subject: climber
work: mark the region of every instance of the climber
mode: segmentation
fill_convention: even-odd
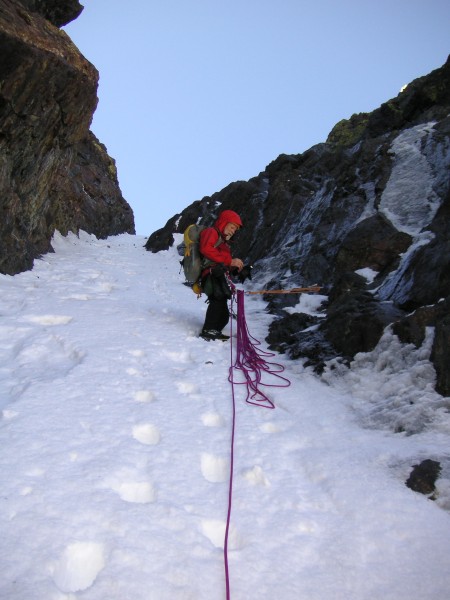
[[[228,242],[231,238],[242,225],[241,219],[237,213],[231,210],[226,210],[220,213],[213,227],[205,228],[200,235],[200,252],[204,258],[207,266],[202,270],[202,288],[208,297],[208,306],[203,327],[199,336],[208,341],[213,340],[227,341],[230,337],[222,333],[222,329],[226,326],[229,320],[229,311],[227,301],[232,297],[232,291],[229,282],[230,270],[238,273],[245,267],[241,259],[232,257],[231,250]]]

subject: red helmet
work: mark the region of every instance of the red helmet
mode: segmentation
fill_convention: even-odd
[[[229,223],[233,223],[239,227],[243,226],[240,216],[234,211],[230,210],[223,210],[219,215],[215,224],[216,227],[222,232],[225,226]]]

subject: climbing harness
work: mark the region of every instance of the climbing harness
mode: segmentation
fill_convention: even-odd
[[[245,319],[244,302],[244,290],[232,290],[235,292],[231,299],[231,314],[233,314],[233,304],[236,296],[237,312],[236,321],[237,325],[236,340],[236,357],[233,363],[233,343],[230,344],[230,360],[229,379],[232,390],[232,423],[228,501],[228,507],[224,543],[224,561],[226,585],[226,600],[230,600],[231,596],[228,557],[228,545],[232,503],[234,452],[234,446],[236,419],[235,385],[246,385],[246,402],[253,405],[271,409],[275,408],[274,402],[260,389],[260,386],[271,387],[286,387],[290,386],[290,380],[278,374],[285,370],[283,366],[275,363],[267,363],[264,357],[274,356],[274,354],[256,348],[261,343],[250,335]],[[276,383],[263,381],[263,375],[275,378]],[[233,319],[231,319],[231,342],[233,339]]]

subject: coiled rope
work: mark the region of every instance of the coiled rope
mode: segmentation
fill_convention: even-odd
[[[231,596],[230,585],[230,576],[228,558],[228,546],[232,504],[234,455],[234,446],[236,422],[236,410],[235,385],[246,385],[246,403],[274,410],[275,405],[269,397],[261,390],[259,386],[272,387],[286,387],[290,386],[290,380],[278,374],[284,371],[284,367],[278,364],[266,362],[265,358],[275,354],[255,348],[261,343],[250,335],[245,318],[244,301],[244,292],[236,289],[231,300],[231,314],[233,314],[233,305],[236,297],[237,310],[236,357],[233,363],[233,343],[230,344],[230,360],[229,379],[232,390],[232,423],[230,457],[229,487],[228,494],[228,505],[224,544],[224,561],[226,585],[226,599],[230,600]],[[267,383],[262,380],[264,374],[277,379],[278,383]],[[233,319],[231,319],[231,343],[233,339]]]

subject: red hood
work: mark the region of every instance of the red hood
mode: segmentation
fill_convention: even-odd
[[[229,223],[233,223],[242,228],[242,223],[241,219],[237,213],[231,210],[226,210],[221,212],[216,220],[215,227],[222,233],[225,226]]]

